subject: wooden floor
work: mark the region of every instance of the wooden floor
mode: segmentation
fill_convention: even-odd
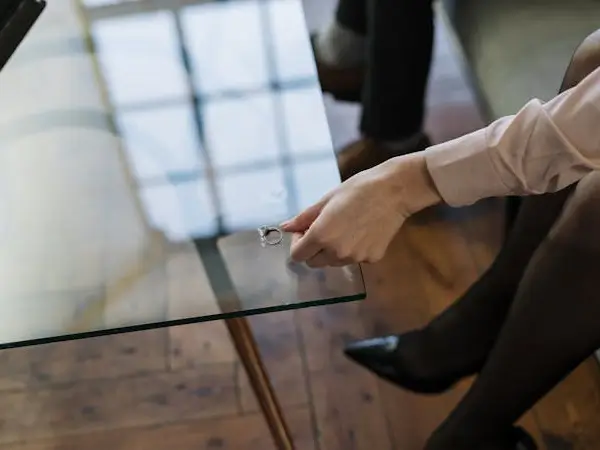
[[[0,411],[0,449],[47,450],[152,450],[175,449],[268,450],[273,448],[248,382],[221,323],[210,323],[0,352],[0,387],[4,407]],[[463,211],[436,210],[412,220],[396,239],[384,262],[364,268],[370,298],[362,302],[254,317],[251,321],[271,375],[297,439],[299,450],[419,450],[430,432],[465,391],[466,383],[440,397],[421,397],[397,390],[344,360],[340,351],[345,341],[383,333],[405,330],[423,323],[463,292],[491,261],[501,240],[501,204],[491,202]],[[583,365],[524,419],[526,426],[546,442],[549,450],[600,449],[600,377],[594,361]],[[430,92],[428,128],[436,140],[448,139],[482,125],[444,34],[440,32]],[[357,109],[327,102],[336,142],[341,143],[355,136]],[[307,0],[307,13],[313,25],[324,18],[319,0]]]

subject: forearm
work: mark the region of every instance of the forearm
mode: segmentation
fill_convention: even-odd
[[[396,191],[407,214],[411,215],[419,211],[443,202],[442,197],[433,179],[427,166],[426,155],[426,151],[393,158],[383,165],[385,170],[390,181],[396,184],[397,188]]]
[[[431,176],[443,200],[454,206],[468,205],[483,198],[511,195],[529,195],[557,191],[577,181],[590,172],[600,168],[600,135],[597,131],[600,123],[600,68],[574,88],[561,94],[546,104],[534,99],[514,116],[499,119],[488,127],[449,142],[434,146],[423,152]]]

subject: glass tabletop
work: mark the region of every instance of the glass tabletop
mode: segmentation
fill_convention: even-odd
[[[246,315],[364,298],[365,290],[359,266],[316,270],[289,262],[289,235],[269,234],[275,244],[265,243],[257,228],[276,224],[313,203],[340,182],[300,0],[246,0],[219,2],[180,0],[63,0],[52,2],[0,76],[0,347],[5,347]]]

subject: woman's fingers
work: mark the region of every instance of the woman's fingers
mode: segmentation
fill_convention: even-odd
[[[296,233],[292,240],[290,251],[292,260],[296,262],[305,262],[317,255],[322,249],[322,247],[314,237],[314,234],[309,231],[303,234]]]
[[[287,232],[300,233],[305,232],[319,216],[329,197],[329,196],[308,208],[295,217],[289,220],[284,222],[280,225],[283,231]]]

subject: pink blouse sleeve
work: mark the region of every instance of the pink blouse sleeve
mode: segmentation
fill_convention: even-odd
[[[451,141],[431,147],[425,151],[427,165],[435,184],[444,200],[452,206],[468,205],[487,197],[538,194],[557,191],[579,180],[591,171],[600,169],[600,67],[575,87],[562,93],[545,104],[538,100],[532,100],[514,116],[501,118],[485,128]]]

